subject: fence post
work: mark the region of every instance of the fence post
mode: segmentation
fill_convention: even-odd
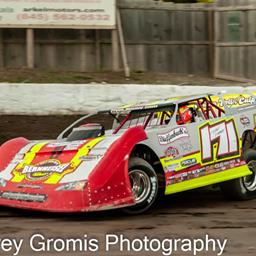
[[[0,68],[4,68],[4,51],[3,47],[4,49],[3,44],[3,29],[0,29]]]
[[[85,72],[86,70],[86,49],[84,44],[86,36],[85,34],[85,30],[83,29],[81,29],[80,32],[80,43],[81,41],[80,48],[80,70],[81,72]]]
[[[124,39],[123,29],[122,28],[121,17],[119,9],[117,9],[117,21],[118,33],[120,42],[122,57],[123,65],[125,73],[125,75],[128,79],[130,76],[130,68],[128,64],[126,49]]]
[[[214,77],[214,72],[215,74],[214,67],[215,63],[214,58],[215,47],[214,42],[214,11],[210,10],[208,12],[208,31],[209,49],[209,69],[211,77],[215,78]]]
[[[27,62],[27,66],[29,69],[33,69],[34,67],[34,30],[32,28],[28,28],[27,30],[26,28],[26,50]]]
[[[119,71],[119,49],[118,38],[118,34],[117,29],[113,29],[115,30],[112,30],[112,70],[115,71]]]
[[[101,68],[101,54],[100,39],[100,30],[96,29],[95,32],[95,44],[96,60],[96,68],[98,72]]]
[[[214,48],[213,46],[214,52],[214,58],[213,73],[213,77],[216,78],[217,78],[218,75],[220,70],[219,69],[220,55],[218,43],[219,35],[219,24],[220,26],[219,19],[219,12],[218,10],[214,10],[214,16],[213,20],[214,28],[214,32],[213,36],[214,40]]]

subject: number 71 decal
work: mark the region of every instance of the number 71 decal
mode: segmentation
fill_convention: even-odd
[[[239,142],[236,127],[233,119],[228,121],[223,121],[213,124],[208,123],[200,128],[199,133],[200,133],[201,153],[201,158],[203,163],[210,162],[214,161],[215,159],[219,160],[225,158],[238,155],[239,153]],[[217,144],[217,149],[216,156],[214,156],[214,145]]]

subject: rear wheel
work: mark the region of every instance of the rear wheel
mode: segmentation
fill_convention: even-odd
[[[149,208],[153,206],[156,201],[159,189],[158,180],[157,174],[151,165],[146,161],[142,159],[137,157],[132,157],[129,162],[129,174],[132,190],[136,204],[130,207],[124,208],[123,211],[130,214],[137,214],[142,213],[149,209]]]
[[[250,149],[255,149],[256,147],[256,134],[253,130],[249,130],[245,132],[244,133],[242,137],[242,154],[244,155],[245,152]]]
[[[256,197],[256,150],[252,149],[249,149],[244,152],[244,159],[247,163],[249,168],[252,172],[252,174],[248,176],[243,177],[233,180],[221,184],[221,188],[225,195],[229,198],[233,199],[246,200],[251,199]]]

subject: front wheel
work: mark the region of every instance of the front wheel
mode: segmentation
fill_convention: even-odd
[[[256,150],[250,149],[248,149],[244,154],[244,160],[246,161],[249,168],[252,172],[252,174],[248,176],[242,177],[234,180],[228,181],[222,184],[221,183],[221,188],[224,193],[228,198],[242,200],[248,200],[256,197]]]
[[[137,157],[132,157],[129,162],[129,175],[131,186],[135,201],[135,205],[130,207],[124,208],[123,211],[130,214],[137,214],[142,213],[149,209],[156,201],[159,189],[158,178],[156,173],[152,166],[146,161],[142,159]]]

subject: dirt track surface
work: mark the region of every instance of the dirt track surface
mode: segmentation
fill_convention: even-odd
[[[70,215],[37,213],[33,212],[6,208],[0,208],[0,239],[9,238],[24,239],[25,241],[20,254],[25,256],[32,255],[57,255],[54,251],[47,253],[36,253],[32,252],[29,246],[29,238],[34,234],[38,233],[42,234],[47,238],[72,238],[77,237],[82,238],[85,234],[98,239],[103,248],[105,234],[109,233],[113,233],[117,235],[122,234],[130,239],[140,237],[147,235],[154,238],[164,239],[165,238],[204,238],[207,233],[211,238],[228,239],[228,243],[224,255],[256,255],[256,220],[255,216],[256,204],[256,200],[241,202],[234,202],[226,201],[217,189],[202,189],[200,190],[187,192],[164,198],[159,204],[157,208],[146,214],[135,216],[128,216],[116,211],[96,213]],[[25,117],[1,116],[0,131],[1,142],[8,139],[22,135],[31,139],[46,138],[53,138],[57,136],[58,132],[77,117]],[[116,246],[107,254],[102,247],[100,252],[93,254],[88,252],[78,253],[69,253],[65,252],[58,254],[67,256],[73,255],[163,255],[159,252],[155,253],[142,252],[138,254],[125,252],[121,254]],[[207,252],[198,254],[199,255],[217,255],[217,253]],[[174,253],[171,255],[193,255],[190,253]],[[11,253],[9,254],[0,252],[3,255],[14,255]]]

